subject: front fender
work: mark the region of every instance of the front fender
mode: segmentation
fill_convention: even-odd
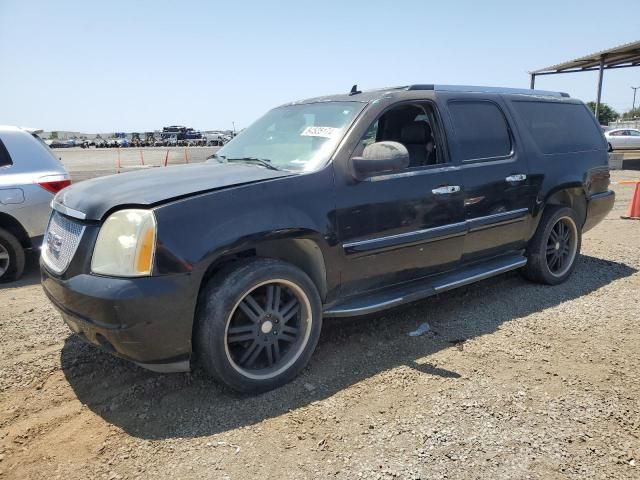
[[[333,174],[329,167],[319,172],[297,175],[254,184],[236,187],[192,197],[155,208],[158,227],[155,272],[159,275],[189,272],[203,276],[210,265],[223,256],[249,249],[264,242],[288,238],[308,238],[317,243],[326,261],[333,265],[334,252],[337,241],[334,211]]]

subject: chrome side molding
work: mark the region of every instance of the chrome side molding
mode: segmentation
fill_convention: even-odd
[[[437,241],[456,236],[460,236],[479,230],[513,222],[524,221],[529,212],[528,208],[523,208],[474,218],[461,222],[387,236],[363,240],[350,241],[342,245],[344,250],[347,255],[383,250],[425,242]]]

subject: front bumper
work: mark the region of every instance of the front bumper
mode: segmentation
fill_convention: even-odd
[[[592,195],[588,202],[586,218],[583,227],[583,232],[590,230],[604,219],[612,209],[615,201],[615,193],[609,189],[608,191]]]
[[[136,363],[151,370],[165,372],[189,370],[190,362],[192,329],[198,290],[189,274],[125,279],[82,274],[65,279],[53,275],[41,263],[42,286],[47,296],[59,311],[70,328],[88,342],[108,352]]]

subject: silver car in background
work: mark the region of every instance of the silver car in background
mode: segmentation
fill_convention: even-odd
[[[620,128],[614,129],[605,132],[605,137],[608,143],[609,151],[624,149],[640,149],[640,130],[628,128]]]
[[[22,275],[25,263],[25,250],[39,250],[49,218],[51,201],[56,193],[71,183],[70,177],[58,159],[44,142],[36,135],[38,131],[8,126],[0,126],[0,283],[15,280]]]

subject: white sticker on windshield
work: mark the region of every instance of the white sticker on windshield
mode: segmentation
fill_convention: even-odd
[[[339,129],[334,127],[312,126],[308,126],[310,127],[305,128],[303,132],[299,135],[304,136],[317,137],[330,138],[334,137],[339,131]]]

